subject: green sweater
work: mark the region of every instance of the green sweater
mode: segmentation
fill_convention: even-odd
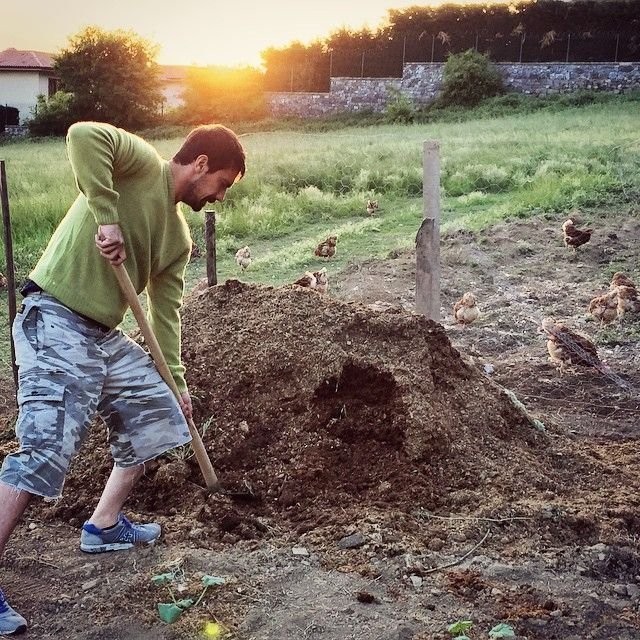
[[[188,226],[175,200],[175,193],[169,162],[161,158],[155,149],[141,138],[108,124],[85,122],[71,125],[67,137],[68,156],[80,193],[57,228],[41,258],[29,277],[47,292],[75,311],[113,328],[121,322],[127,309],[127,304],[111,266],[99,253],[94,238],[99,224],[119,223],[124,237],[127,256],[124,265],[138,294],[146,288],[149,320],[180,391],[186,391],[181,354],[180,308],[183,296],[184,272],[191,250],[191,240]]]

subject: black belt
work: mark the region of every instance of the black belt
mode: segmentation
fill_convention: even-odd
[[[20,292],[24,298],[33,293],[45,292],[43,288],[33,281],[28,279],[25,284],[21,287]],[[75,310],[71,309],[74,313],[82,318],[92,326],[106,333],[110,331],[110,327],[99,322]]]

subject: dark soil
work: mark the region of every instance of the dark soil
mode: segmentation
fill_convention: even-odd
[[[458,619],[472,619],[471,639],[487,638],[491,626],[506,621],[523,637],[532,639],[640,639],[640,547],[638,420],[640,413],[640,322],[602,329],[585,314],[589,299],[606,289],[612,273],[621,269],[639,281],[640,221],[603,214],[588,219],[597,232],[576,256],[562,246],[558,219],[508,223],[480,236],[459,232],[442,240],[442,324],[413,313],[415,257],[412,251],[395,252],[388,260],[354,264],[331,277],[328,296],[290,286],[276,288],[233,281],[190,295],[184,308],[183,353],[198,426],[223,486],[254,493],[251,501],[206,494],[193,452],[186,448],[147,465],[147,472],[127,506],[134,516],[157,519],[166,528],[162,543],[151,549],[93,558],[77,551],[77,527],[91,513],[111,465],[101,426],[97,424],[68,477],[64,497],[55,503],[35,503],[8,550],[1,584],[33,624],[32,636],[90,639],[199,637],[205,622],[218,619],[238,638],[417,639],[448,637],[446,626]],[[551,314],[594,339],[611,371],[630,382],[631,392],[616,385],[616,379],[588,369],[560,375],[547,360],[545,341],[534,324]],[[168,569],[179,570],[184,593],[197,594],[201,574],[224,575],[228,580],[170,628],[158,622],[155,603],[168,597],[149,578]],[[483,315],[473,324],[463,328],[452,321],[451,305],[467,290],[475,292]],[[4,452],[12,450],[12,386],[4,383]]]

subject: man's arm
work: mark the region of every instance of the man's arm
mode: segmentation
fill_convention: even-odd
[[[127,138],[132,135],[111,125],[100,123],[79,122],[72,125],[67,132],[67,151],[78,189],[86,196],[89,208],[98,225],[117,224],[119,219],[117,207],[119,195],[115,189],[113,176],[115,171],[123,173],[130,169],[133,162],[133,141]]]

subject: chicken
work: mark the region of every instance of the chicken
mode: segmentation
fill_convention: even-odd
[[[628,313],[640,313],[640,298],[637,290],[635,287],[623,286],[619,286],[615,289],[617,296],[617,316],[619,321],[622,322],[627,312]]]
[[[306,288],[315,289],[317,285],[317,281],[316,277],[313,272],[307,271],[306,270],[305,274],[293,283],[295,285]]]
[[[8,286],[8,282],[6,276],[3,275],[5,274],[0,273],[0,288],[5,288]]]
[[[328,279],[327,272],[325,267],[321,268],[323,269],[312,273],[316,280],[316,285],[315,289],[320,293],[325,294],[328,290]]]
[[[588,310],[595,318],[600,320],[601,326],[603,326],[612,322],[618,317],[618,294],[615,290],[596,297],[591,300],[589,304]]]
[[[250,250],[248,246],[245,246],[237,251],[235,255],[236,264],[244,271],[251,265],[252,260]]]
[[[621,323],[627,313],[640,313],[640,298],[634,281],[625,274],[621,272],[617,272],[613,275],[610,287],[610,291],[615,293],[617,297],[617,317]]]
[[[368,215],[372,216],[379,209],[377,200],[370,200],[370,198],[367,202],[366,210]]]
[[[327,259],[332,258],[336,252],[337,236],[329,236],[328,238],[319,244],[316,248],[314,252],[315,255]]]
[[[587,367],[593,367],[604,373],[605,368],[598,355],[596,346],[587,338],[571,330],[561,323],[556,323],[553,318],[546,318],[542,321],[541,328],[547,335],[547,348],[549,355],[549,360],[554,364],[559,367],[560,373],[564,372],[569,365],[577,365]]]
[[[610,288],[612,290],[619,286],[624,286],[629,287],[636,288],[635,282],[625,274],[621,272],[616,272],[612,277]]]
[[[190,260],[193,260],[201,257],[202,256],[202,252],[198,245],[196,243],[192,243],[192,247],[190,256]]]
[[[589,228],[581,230],[577,228],[572,220],[568,219],[563,223],[562,228],[564,236],[564,243],[568,248],[572,248],[576,253],[578,247],[590,241],[590,239],[594,229]]]
[[[480,313],[479,309],[476,304],[476,299],[474,294],[470,292],[466,292],[461,299],[456,302],[453,307],[453,314],[456,321],[461,324],[466,325],[472,323],[479,317]]]

